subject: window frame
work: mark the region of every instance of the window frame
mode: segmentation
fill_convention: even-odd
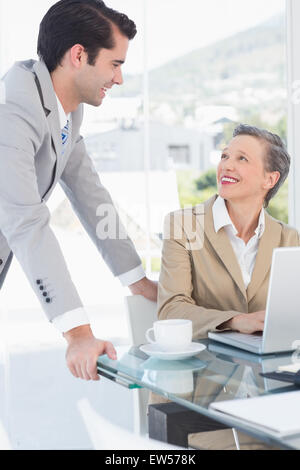
[[[287,71],[288,81],[287,85],[288,89],[288,148],[292,158],[291,169],[289,179],[289,224],[300,230],[300,185],[296,182],[300,180],[300,135],[297,131],[300,127],[300,103],[296,104],[294,101],[295,95],[295,83],[300,80],[300,60],[297,45],[300,41],[300,32],[297,25],[300,20],[300,2],[296,0],[286,0],[286,21],[287,43]],[[296,89],[300,90],[300,82]]]

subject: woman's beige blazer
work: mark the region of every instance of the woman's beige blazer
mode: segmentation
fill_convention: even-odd
[[[191,319],[193,323],[193,339],[206,338],[209,331],[216,331],[218,326],[239,314],[265,310],[273,250],[278,247],[300,246],[299,233],[294,229],[272,218],[266,212],[265,231],[261,239],[251,282],[246,291],[238,261],[223,227],[217,234],[214,228],[212,207],[217,197],[216,195],[204,204],[191,209],[175,212],[167,217],[165,223],[165,231],[158,299],[159,307],[158,315],[160,319],[180,318]],[[193,239],[192,230],[197,233],[197,244]]]

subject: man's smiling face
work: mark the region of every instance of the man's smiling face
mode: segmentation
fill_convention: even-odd
[[[95,106],[99,106],[101,105],[106,94],[106,90],[111,88],[115,85],[121,85],[123,81],[122,71],[121,68],[125,61],[129,45],[129,40],[126,36],[122,35],[118,29],[114,26],[114,41],[115,45],[113,49],[101,49],[96,60],[95,65],[88,65],[88,56],[86,52],[83,53],[83,65],[76,75],[75,81],[77,90],[80,97],[80,102]]]

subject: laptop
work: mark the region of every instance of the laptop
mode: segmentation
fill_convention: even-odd
[[[281,382],[272,379],[260,377],[260,373],[270,373],[278,370],[279,366],[284,366],[291,362],[291,352],[286,353],[261,355],[256,354],[217,342],[212,341],[208,345],[208,351],[218,355],[217,357],[225,361],[229,361],[235,363],[237,363],[241,366],[250,366],[254,373],[257,381],[257,386],[262,386],[264,391],[274,391],[285,388],[290,385],[285,382]]]
[[[300,343],[300,247],[294,247],[290,248],[278,248],[274,250],[273,254],[269,287],[267,300],[265,324],[263,333],[250,335],[236,332],[231,332],[209,333],[209,339],[260,355],[291,351],[295,350]]]

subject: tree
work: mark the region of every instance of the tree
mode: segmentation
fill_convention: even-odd
[[[212,168],[202,175],[199,179],[195,180],[195,184],[198,191],[202,191],[207,189],[209,188],[217,190],[217,180],[216,169]]]

